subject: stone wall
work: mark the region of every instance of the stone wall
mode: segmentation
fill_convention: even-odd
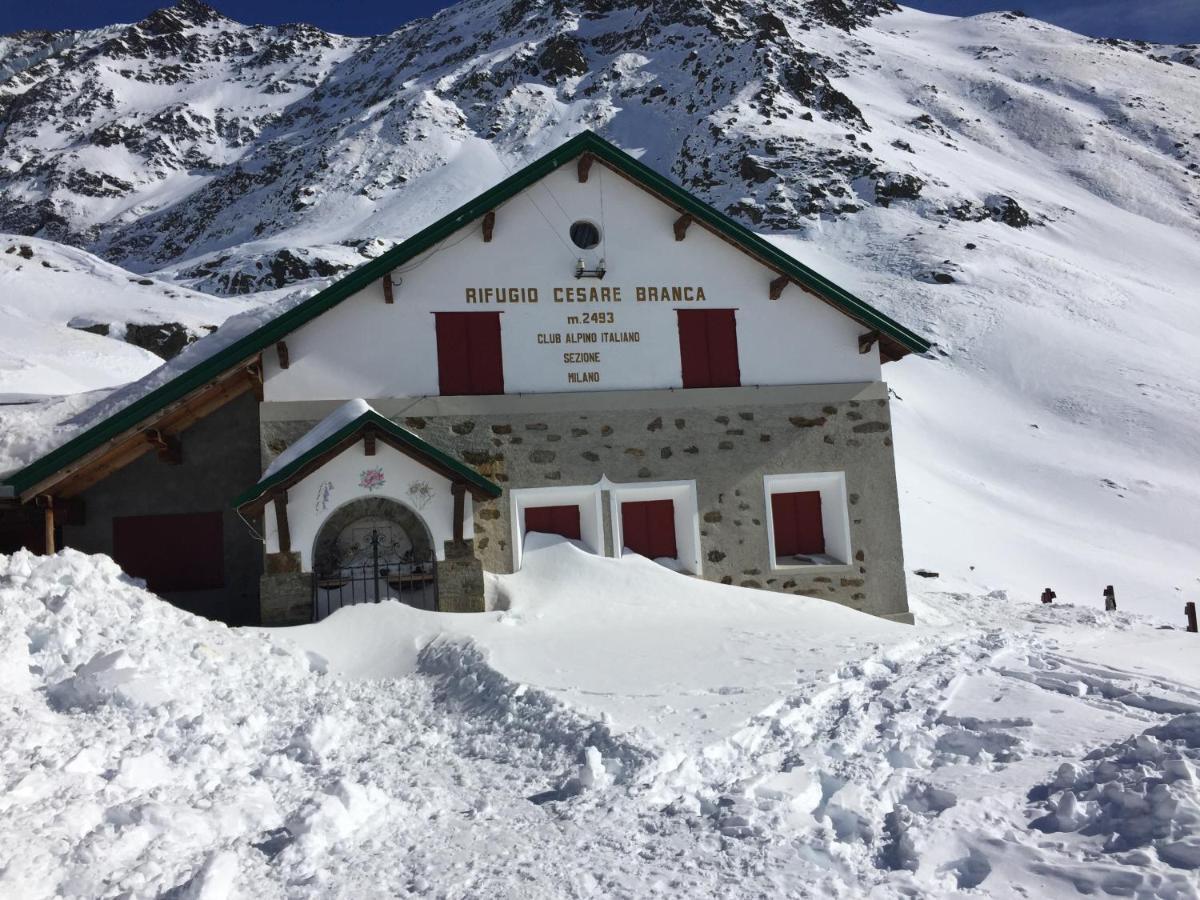
[[[668,409],[657,396],[652,407],[638,408],[641,391],[610,398],[609,409],[521,410],[522,404],[491,400],[490,409],[459,415],[397,415],[397,421],[434,445],[454,453],[507,490],[498,500],[474,504],[475,552],[488,572],[510,572],[513,560],[508,489],[595,483],[604,475],[614,482],[695,480],[699,504],[703,577],[721,582],[826,598],[863,611],[908,620],[890,418],[885,385],[872,385],[854,398],[823,401],[787,401],[785,392],[753,389],[674,392]],[[845,565],[773,572],[769,555],[763,475],[845,471],[854,559]],[[314,425],[316,421],[264,421],[262,425],[264,458],[268,460]]]

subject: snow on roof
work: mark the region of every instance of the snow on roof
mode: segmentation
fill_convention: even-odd
[[[277,456],[267,468],[259,482],[260,484],[360,417],[375,410],[364,399],[355,399],[345,402]]]

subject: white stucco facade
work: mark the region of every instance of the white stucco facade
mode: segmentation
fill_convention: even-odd
[[[395,303],[385,304],[382,282],[376,282],[288,336],[290,368],[282,370],[274,353],[265,354],[267,401],[329,400],[350,397],[419,397],[439,394],[435,312],[499,312],[506,394],[682,388],[677,309],[735,309],[742,385],[824,384],[880,381],[879,350],[860,355],[857,340],[865,327],[792,283],[778,300],[769,300],[769,285],[777,274],[696,222],[678,242],[672,227],[679,214],[654,196],[598,163],[586,183],[579,183],[574,164],[568,164],[497,208],[492,241],[485,242],[477,220],[393,273]],[[602,241],[594,250],[580,250],[570,242],[569,227],[576,220],[592,221],[601,229]],[[577,262],[590,269],[605,265],[605,278],[574,278]],[[527,302],[496,302],[488,290],[518,291]],[[580,290],[608,298],[608,302],[566,302]],[[638,301],[653,290],[678,299]],[[467,302],[469,290],[488,302]]]
[[[300,553],[302,566],[307,572],[312,570],[314,546],[322,525],[335,511],[351,501],[365,497],[387,498],[403,504],[419,516],[429,530],[438,559],[443,559],[445,542],[453,539],[453,503],[450,481],[409,456],[380,441],[376,441],[376,454],[367,457],[361,441],[325,463],[321,468],[289,488],[287,509],[292,548]],[[271,554],[279,551],[279,542],[273,501],[267,504],[264,517],[266,550]],[[472,513],[470,494],[465,497],[465,516],[469,522]],[[382,475],[368,476],[377,469]]]

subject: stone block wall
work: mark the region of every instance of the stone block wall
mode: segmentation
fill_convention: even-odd
[[[498,500],[474,504],[474,552],[488,572],[507,573],[513,568],[509,489],[563,485],[593,485],[603,476],[617,483],[695,480],[698,494],[703,578],[721,582],[828,599],[867,612],[909,622],[889,409],[887,396],[825,402],[762,402],[768,392],[746,387],[734,392],[740,402],[688,404],[689,392],[676,392],[676,406],[636,409],[637,392],[629,392],[632,408],[588,409],[504,413],[496,402],[486,413],[463,415],[407,415],[395,420],[434,445],[456,455],[507,490]],[[769,555],[764,475],[825,472],[845,472],[853,558],[847,565],[775,571]],[[316,420],[263,422],[264,457],[269,459],[313,426]]]

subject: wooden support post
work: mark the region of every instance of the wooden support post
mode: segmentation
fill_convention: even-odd
[[[159,460],[170,465],[178,465],[182,463],[182,448],[180,439],[176,436],[168,434],[158,429],[147,429],[144,433],[147,439],[156,449]]]
[[[384,298],[385,304],[393,304],[394,302],[393,286],[391,273],[389,272],[382,279]]]
[[[50,494],[37,497],[36,505],[43,508],[44,528],[44,554],[49,555],[56,553],[54,498]]]
[[[289,368],[290,362],[288,347],[286,341],[280,341],[276,342],[276,348],[280,369],[285,370]]]
[[[784,289],[791,280],[787,276],[780,276],[770,282],[770,291],[769,295],[772,302],[780,299]]]
[[[689,226],[694,220],[693,214],[685,213],[678,218],[673,225],[675,241],[683,241]]]
[[[291,553],[291,543],[290,530],[287,509],[287,490],[278,492],[273,498],[276,519],[279,553]]]
[[[872,348],[879,340],[881,336],[878,331],[872,331],[860,335],[858,339],[859,354],[868,354]]]
[[[1057,595],[1051,588],[1047,587],[1043,592],[1041,596],[1041,602],[1044,604],[1050,604],[1055,599]]]
[[[465,485],[461,482],[452,484],[453,508],[453,540],[455,544],[462,544],[464,537],[465,495]]]
[[[1185,604],[1184,612],[1187,619],[1187,632],[1198,633],[1198,628],[1196,606],[1195,602],[1189,602]]]
[[[579,157],[577,167],[579,183],[587,183],[590,170],[594,160],[592,153],[585,153]]]
[[[1111,584],[1105,588],[1104,594],[1106,611],[1117,611],[1117,606],[1114,588]]]
[[[372,430],[368,430],[364,432],[364,450],[366,456],[372,456],[376,455],[376,433]]]
[[[490,210],[483,216],[482,223],[483,242],[491,242],[493,237],[496,215],[494,210]]]

